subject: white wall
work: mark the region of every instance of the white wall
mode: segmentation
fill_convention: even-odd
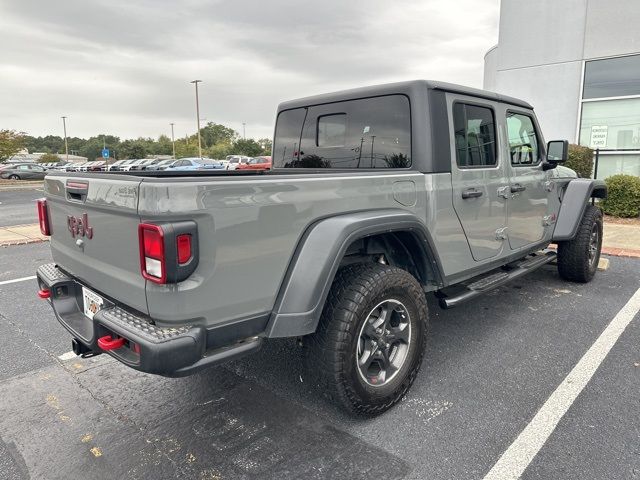
[[[635,53],[640,52],[640,0],[589,0],[586,28],[587,33],[584,44],[584,59]]]

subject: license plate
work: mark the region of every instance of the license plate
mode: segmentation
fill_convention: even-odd
[[[103,298],[98,295],[92,291],[85,287],[82,287],[83,298],[84,308],[84,313],[89,319],[93,319],[94,315],[99,311],[103,304]]]

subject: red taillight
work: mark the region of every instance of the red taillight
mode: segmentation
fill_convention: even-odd
[[[48,213],[47,202],[45,198],[37,200],[37,209],[40,228],[42,234],[48,236],[51,234]]]
[[[177,244],[177,251],[178,263],[181,265],[186,264],[190,260],[192,256],[191,247],[191,234],[182,234],[177,236],[176,242]]]
[[[151,224],[139,224],[139,231],[140,254],[141,270],[143,277],[151,281],[158,283],[166,283],[166,261],[165,257],[163,231],[160,226]]]

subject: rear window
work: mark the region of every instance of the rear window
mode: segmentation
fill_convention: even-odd
[[[274,145],[273,165],[277,168],[332,168],[339,169],[406,168],[411,166],[411,131],[410,106],[408,98],[402,94],[346,101],[284,111],[278,115]]]

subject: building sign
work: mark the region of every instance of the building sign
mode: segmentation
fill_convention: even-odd
[[[608,131],[608,126],[597,126],[593,125],[591,129],[590,148],[606,148]]]

